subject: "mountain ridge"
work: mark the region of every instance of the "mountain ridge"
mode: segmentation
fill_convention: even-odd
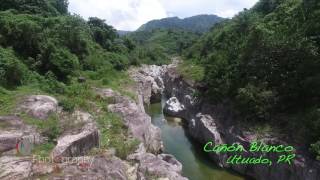
[[[178,29],[195,32],[202,33],[209,31],[211,27],[213,27],[215,24],[220,22],[224,20],[225,18],[220,17],[216,15],[200,14],[202,15],[198,15],[185,18],[173,17],[164,18],[162,19],[152,20],[146,23],[139,27],[136,31],[151,31],[155,29]]]

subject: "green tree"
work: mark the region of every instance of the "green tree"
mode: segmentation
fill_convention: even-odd
[[[28,70],[24,64],[15,56],[13,50],[9,49],[5,49],[0,47],[0,86],[9,87],[9,88],[17,86],[22,84],[27,75],[28,71]]]
[[[96,17],[90,17],[88,23],[92,31],[94,40],[104,48],[110,50],[113,41],[117,36],[116,31],[110,26],[105,23],[105,20],[100,19]]]

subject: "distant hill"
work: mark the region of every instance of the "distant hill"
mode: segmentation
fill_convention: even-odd
[[[155,20],[149,21],[149,22],[141,26],[137,31],[150,31],[156,29],[178,29],[195,32],[199,32],[201,33],[209,31],[211,27],[215,24],[220,22],[225,19],[215,15],[196,15],[198,16],[194,16],[187,18],[181,19],[177,17],[163,18],[165,19]]]
[[[191,46],[200,38],[200,34],[188,31],[186,31],[179,29],[154,29],[156,30],[148,31],[138,31],[128,34],[127,37],[137,43],[141,46],[147,49],[148,48],[153,47],[153,49],[157,49],[162,51],[169,55],[181,55],[183,50]]]
[[[118,35],[120,36],[124,36],[128,34],[132,33],[132,31],[129,31],[117,30]]]

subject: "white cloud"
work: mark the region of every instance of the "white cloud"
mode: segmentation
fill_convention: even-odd
[[[222,17],[232,17],[244,8],[249,8],[253,6],[258,0],[159,0],[164,6],[166,10],[170,12],[174,12],[175,15],[181,17],[188,17],[193,15],[202,14],[215,14]]]
[[[87,19],[89,17],[98,17],[106,20],[107,23],[112,25],[118,29],[123,30],[134,30],[140,26],[148,21],[155,19],[159,19],[167,17],[166,11],[162,5],[158,0],[69,0],[69,8],[70,12],[78,14]]]
[[[112,25],[118,29],[125,30],[134,30],[146,22],[154,19],[158,19],[170,16],[177,16],[182,18],[200,14],[215,14],[222,17],[232,17],[244,8],[250,8],[259,0],[70,0],[69,10],[73,13],[79,14],[85,18],[96,16],[103,19],[106,19],[107,23]]]

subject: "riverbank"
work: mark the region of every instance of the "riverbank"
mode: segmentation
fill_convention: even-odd
[[[182,165],[182,175],[192,180],[212,180],[213,178],[216,180],[244,180],[244,178],[235,173],[219,167],[213,162],[209,159],[207,155],[202,151],[202,147],[190,138],[183,123],[180,118],[168,117],[163,114],[163,109],[166,99],[163,98],[161,102],[157,103],[153,103],[146,107],[147,113],[151,116],[153,124],[161,129],[162,140],[164,147],[164,153],[172,154]]]

